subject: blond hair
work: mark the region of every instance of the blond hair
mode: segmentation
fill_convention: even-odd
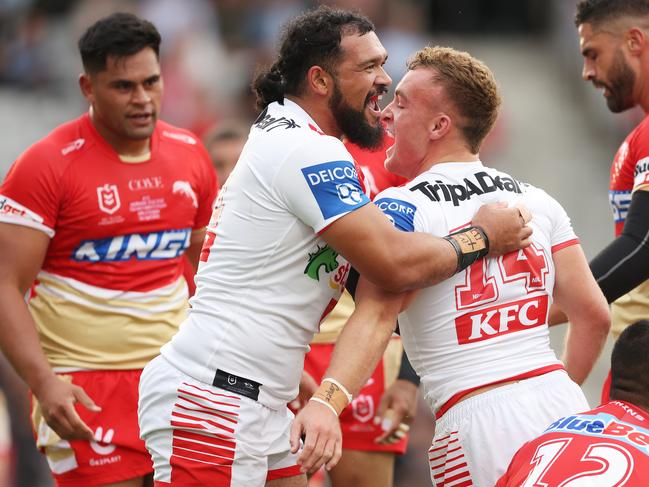
[[[496,82],[492,72],[485,64],[465,52],[458,51],[451,48],[437,46],[433,47],[429,46],[417,52],[409,59],[407,66],[410,71],[419,68],[430,68],[434,70],[433,79],[443,85],[447,95],[458,111],[461,119],[459,127],[472,153],[478,153],[483,140],[490,131],[496,119],[501,101]]]

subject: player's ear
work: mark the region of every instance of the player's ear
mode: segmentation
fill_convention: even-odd
[[[644,52],[649,45],[647,36],[645,32],[641,29],[637,27],[633,27],[626,32],[625,39],[625,43],[628,50],[630,54],[634,56],[638,56]]]
[[[323,68],[317,65],[310,68],[307,73],[306,79],[309,89],[320,96],[326,96],[333,92],[334,81],[332,76]]]
[[[78,80],[81,92],[84,97],[91,104],[94,100],[91,79],[90,81],[90,76],[86,73],[81,73]]]
[[[450,116],[445,113],[441,112],[436,115],[431,121],[429,128],[429,136],[431,140],[438,140],[445,136],[450,130],[452,124]]]

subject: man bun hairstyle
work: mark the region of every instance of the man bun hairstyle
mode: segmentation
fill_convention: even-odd
[[[150,22],[139,18],[133,14],[120,12],[112,14],[99,20],[88,28],[78,41],[78,46],[85,72],[92,74],[105,70],[108,57],[113,56],[117,58],[121,58],[133,55],[148,47],[152,49],[158,58],[161,37],[155,26]]]
[[[649,0],[582,0],[577,6],[575,21],[577,27],[584,23],[597,24],[604,21],[614,20],[622,16],[640,17],[649,16]]]
[[[303,91],[307,72],[313,66],[320,66],[332,75],[336,74],[335,65],[341,54],[340,44],[343,36],[355,34],[362,35],[374,30],[374,26],[370,20],[361,14],[345,10],[321,6],[319,8],[304,13],[288,22],[283,29],[280,44],[279,52],[275,61],[270,67],[257,73],[252,85],[257,101],[257,106],[261,111],[269,104],[276,101],[282,101],[285,95],[300,95]]]
[[[420,68],[429,68],[433,70],[433,80],[442,84],[449,99],[457,110],[460,118],[457,122],[471,152],[477,154],[484,139],[490,131],[496,121],[501,100],[496,82],[492,72],[486,65],[466,52],[461,52],[448,47],[430,46],[417,52],[408,61],[407,66],[409,70]]]

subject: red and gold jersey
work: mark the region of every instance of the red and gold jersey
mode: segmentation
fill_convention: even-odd
[[[645,118],[628,136],[618,149],[611,168],[609,194],[609,198],[613,211],[616,237],[622,232],[631,202],[632,194],[635,190],[649,190],[649,116]],[[649,313],[649,282],[646,281],[612,304],[612,332],[617,337],[630,324],[640,319],[644,319]]]
[[[43,265],[32,290],[30,308],[38,326],[43,347],[52,365],[59,368],[117,369],[140,368],[154,356],[175,331],[185,315],[186,285],[182,277],[182,255],[189,244],[192,231],[204,227],[209,220],[216,187],[215,175],[206,151],[193,134],[159,121],[152,136],[149,158],[135,162],[121,158],[97,132],[87,114],[59,127],[20,156],[10,170],[0,189],[0,221],[31,227],[45,232],[51,239]]]
[[[498,482],[495,487],[550,486],[564,486],[575,485],[644,487],[649,477],[649,418],[646,412],[626,402],[613,401],[590,411],[559,419],[549,426],[541,436],[525,444],[514,456],[505,475]]]

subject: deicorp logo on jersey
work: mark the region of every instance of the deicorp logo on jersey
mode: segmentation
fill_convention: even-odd
[[[78,261],[102,262],[111,261],[125,261],[134,257],[138,260],[152,260],[169,259],[177,257],[183,253],[185,249],[189,247],[191,234],[191,228],[154,232],[146,234],[129,234],[95,240],[83,240],[73,252],[72,259]]]
[[[347,212],[360,207],[369,202],[361,187],[356,170],[352,162],[348,161],[333,161],[307,167],[302,169],[303,176],[308,184],[325,219]]]
[[[405,231],[411,232],[414,231],[414,218],[417,208],[410,203],[402,200],[390,198],[381,198],[375,201],[375,203],[380,210],[385,214],[395,227]]]

